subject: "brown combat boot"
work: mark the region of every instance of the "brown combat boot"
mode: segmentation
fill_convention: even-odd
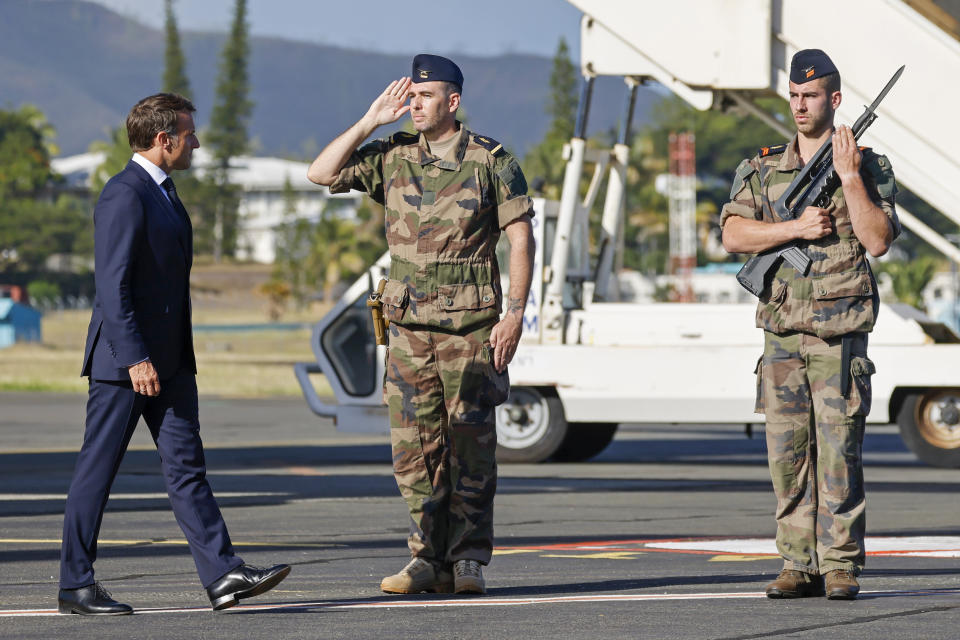
[[[824,577],[826,594],[828,599],[851,600],[855,599],[861,588],[852,571],[842,569],[838,569],[827,572]]]
[[[423,592],[438,593],[452,593],[454,585],[451,573],[437,567],[427,560],[420,558],[415,558],[398,573],[384,578],[381,583],[381,590],[387,593],[415,594]]]
[[[821,577],[807,573],[795,570],[783,569],[778,576],[777,579],[767,585],[765,589],[767,597],[777,599],[810,597],[823,595],[823,585]]]
[[[480,563],[474,560],[457,560],[454,565],[454,581],[455,593],[460,594],[486,594],[485,584]]]

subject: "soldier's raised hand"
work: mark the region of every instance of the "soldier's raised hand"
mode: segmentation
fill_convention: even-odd
[[[410,106],[403,104],[406,102],[411,81],[409,77],[404,77],[390,83],[387,87],[372,103],[365,117],[368,120],[378,126],[395,122],[410,110]]]
[[[842,183],[846,184],[848,180],[859,175],[861,160],[861,154],[851,128],[840,124],[833,133],[833,161],[834,167]]]

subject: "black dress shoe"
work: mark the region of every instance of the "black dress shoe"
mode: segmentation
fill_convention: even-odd
[[[264,569],[244,564],[227,573],[207,588],[207,593],[214,610],[222,610],[236,605],[239,599],[249,598],[262,594],[277,585],[289,574],[291,567],[285,564],[280,564]]]
[[[60,614],[101,615],[127,615],[133,613],[133,608],[126,604],[120,603],[112,599],[111,595],[99,583],[99,582],[77,589],[60,589],[58,597],[58,609]]]

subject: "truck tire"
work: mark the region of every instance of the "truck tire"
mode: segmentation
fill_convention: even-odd
[[[504,462],[540,462],[553,456],[563,443],[568,430],[562,404],[552,388],[512,387],[507,401],[496,408],[498,445],[497,449],[497,460]]]
[[[597,455],[605,449],[613,439],[619,425],[615,423],[569,423],[567,434],[559,449],[554,453],[552,460],[560,462],[576,462],[585,461]]]
[[[960,468],[960,389],[937,389],[906,396],[897,417],[897,421],[902,438],[910,450],[924,463],[933,466],[947,468]]]

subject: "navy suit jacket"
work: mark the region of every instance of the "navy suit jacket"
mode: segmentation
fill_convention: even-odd
[[[103,189],[94,211],[95,237],[95,275],[96,295],[87,337],[82,374],[96,380],[129,381],[128,367],[147,358],[151,360],[161,380],[168,379],[183,367],[197,373],[192,338],[189,279],[192,262],[192,230],[189,220],[176,210],[162,190],[142,167],[131,161],[125,169],[110,179]]]

